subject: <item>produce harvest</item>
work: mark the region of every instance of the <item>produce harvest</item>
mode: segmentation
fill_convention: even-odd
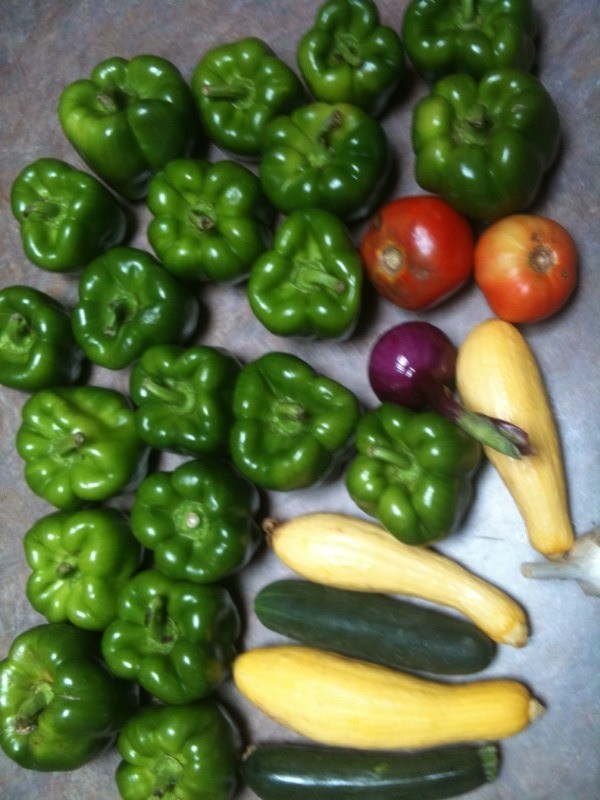
[[[439,195],[458,211],[475,220],[490,222],[508,214],[522,211],[532,203],[539,190],[543,177],[557,156],[560,140],[561,124],[557,108],[551,96],[539,80],[528,72],[513,67],[489,71],[479,80],[465,73],[458,73],[441,78],[433,87],[430,93],[418,102],[413,112],[412,135],[416,180],[423,189]]]
[[[65,623],[45,623],[26,630],[17,636],[5,658],[0,663],[0,743],[5,753],[19,765],[28,769],[50,772],[76,769],[110,747],[124,723],[137,709],[137,687],[112,677],[101,660],[96,634]]]
[[[73,309],[72,324],[75,338],[89,360],[102,367],[115,370],[131,365],[152,344],[185,344],[196,328],[199,316],[199,301],[149,253],[141,249],[129,246],[121,246],[113,249],[88,264],[80,275],[78,301]]]
[[[355,659],[300,645],[281,645],[251,649],[238,656],[233,664],[233,679],[238,690],[264,713],[286,727],[319,743],[364,749],[420,748],[502,738],[518,734],[544,711],[525,685],[513,680],[491,679],[466,683],[442,683]]]
[[[254,598],[254,610],[259,620],[268,628],[304,644],[396,668],[452,675],[473,673],[484,669],[491,663],[496,653],[495,643],[471,622],[433,607],[428,607],[376,592],[359,592],[341,589],[309,581],[287,579],[275,581],[263,587]]]
[[[142,555],[141,547],[132,535],[126,515],[116,508],[101,507],[72,511],[57,511],[40,518],[25,534],[23,544],[27,561],[31,571],[26,587],[26,595],[32,606],[50,622],[69,622],[84,629],[101,631],[116,617],[118,594],[139,567]]]
[[[305,101],[305,93],[301,82],[293,70],[277,56],[269,45],[259,38],[250,36],[221,44],[208,50],[196,65],[190,81],[204,130],[215,143],[224,150],[242,157],[258,158],[262,153],[266,128],[273,118],[289,113]]]
[[[478,78],[493,69],[515,67],[527,70],[532,67],[536,51],[537,18],[530,0],[412,0],[405,9],[402,26],[402,35],[408,57],[421,76],[431,83],[450,73],[466,73]]]
[[[240,632],[239,612],[225,587],[214,584],[203,586],[187,581],[176,581],[165,576],[155,569],[148,569],[137,573],[123,588],[118,599],[117,615],[104,631],[101,644],[102,654],[109,668],[116,676],[139,684],[144,690],[165,703],[182,704],[205,698],[225,679],[236,650],[235,644]]]
[[[272,248],[257,258],[252,267],[247,287],[249,304],[256,317],[270,332],[282,336],[339,339],[348,338],[354,330],[362,307],[362,283],[363,269],[359,253],[353,243],[346,227],[334,213],[318,209],[302,209],[290,214],[277,229]]]
[[[509,459],[499,452],[486,448],[486,455],[497,470],[513,498],[522,516],[530,543],[537,551],[550,558],[556,558],[568,551],[575,539],[568,506],[568,492],[558,433],[553,413],[540,370],[532,350],[523,335],[513,324],[497,319],[489,319],[471,329],[459,347],[456,369],[457,388],[466,406],[480,413],[508,417],[529,432],[533,454],[522,460]]]
[[[380,752],[307,744],[258,744],[245,755],[241,767],[242,776],[249,787],[263,800],[348,800],[353,797],[364,797],[370,800],[439,800],[464,794],[496,779],[499,767],[498,747],[490,743],[479,746],[467,745],[416,751],[408,753],[385,750]]]
[[[116,771],[116,782],[122,800],[145,800],[149,797],[161,798],[171,795],[179,800],[197,800],[204,797],[214,800],[229,800],[233,795],[237,780],[237,766],[241,749],[241,736],[235,723],[223,706],[211,699],[179,706],[161,705],[146,705],[128,720],[119,735],[117,744],[121,760]]]
[[[438,196],[416,195],[396,198],[378,209],[362,236],[360,250],[367,276],[379,294],[401,308],[412,310],[424,310],[438,305],[461,289],[471,277],[473,269],[474,235],[469,221]]]
[[[515,324],[536,322],[545,319],[559,311],[567,302],[575,288],[578,269],[578,257],[576,245],[570,233],[556,221],[533,214],[517,214],[504,217],[485,229],[476,242],[474,256],[474,278],[495,315],[504,320]]]
[[[0,384],[24,392],[33,392],[57,385],[74,384],[80,376],[83,364],[83,352],[74,339],[68,311],[50,295],[27,285],[10,285],[0,289]]]
[[[318,8],[312,27],[304,33],[297,47],[297,64],[310,92],[316,100],[333,103],[344,102],[357,106],[376,117],[385,110],[404,77],[404,49],[398,33],[392,26],[382,24],[377,6],[372,0],[327,0]]]
[[[147,471],[149,449],[136,432],[132,406],[127,397],[114,389],[99,386],[83,385],[43,389],[31,395],[22,408],[20,425],[16,433],[15,446],[24,463],[24,476],[30,490],[57,508],[64,510],[74,510],[90,503],[100,503],[135,488]]]
[[[444,538],[459,526],[468,510],[472,499],[472,483],[481,460],[481,448],[478,442],[464,431],[434,411],[416,411],[391,403],[384,403],[362,415],[356,427],[355,440],[356,454],[352,458],[345,473],[345,483],[351,497],[363,511],[375,518],[399,540],[408,544],[422,544]]]
[[[200,159],[176,159],[168,163],[150,182],[147,199],[147,204],[152,216],[147,229],[148,240],[159,259],[170,272],[182,280],[202,282],[235,283],[246,278],[254,261],[270,244],[274,213],[263,192],[259,178],[241,163],[226,159],[213,163]]]
[[[81,157],[96,174],[123,197],[133,201],[145,198],[150,177],[172,159],[186,156],[201,134],[192,91],[178,68],[168,60],[155,55],[141,54],[129,60],[119,56],[109,57],[95,66],[89,78],[82,78],[66,86],[59,97],[58,118],[65,136]]]
[[[24,252],[32,263],[43,269],[58,272],[77,271],[107,250],[122,243],[127,232],[127,219],[124,210],[113,194],[96,178],[60,159],[45,157],[32,162],[21,170],[11,188],[11,210],[19,223]]]
[[[456,609],[470,619],[495,641],[520,647],[527,643],[528,627],[525,612],[517,602],[495,586],[475,575],[449,558],[428,548],[405,545],[380,526],[358,518],[336,513],[308,513],[281,523],[272,520],[265,526],[269,543],[282,562],[303,578],[327,585],[353,591],[408,595]]]

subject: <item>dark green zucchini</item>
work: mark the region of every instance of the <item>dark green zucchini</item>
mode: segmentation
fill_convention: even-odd
[[[310,581],[289,579],[273,582],[262,589],[255,598],[254,607],[259,620],[268,628],[287,637],[308,645],[395,668],[449,675],[464,675],[480,671],[490,664],[496,653],[496,644],[469,620],[453,616],[439,609],[410,602],[383,594],[348,591],[321,585]]]
[[[299,744],[262,744],[249,751],[241,765],[241,776],[249,788],[263,800],[391,800],[436,800],[458,796],[496,779],[499,765],[498,747],[492,743],[479,746],[469,745],[408,752],[374,752]]]

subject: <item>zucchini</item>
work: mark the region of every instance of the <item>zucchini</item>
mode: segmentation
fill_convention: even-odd
[[[496,652],[496,644],[470,621],[450,615],[440,610],[419,605],[378,593],[361,593],[334,588],[303,580],[279,580],[264,587],[254,599],[254,608],[258,618],[266,627],[294,640],[319,648],[397,668],[451,675],[470,674],[484,669],[490,664]]]
[[[282,726],[317,743],[370,750],[434,747],[477,742],[495,741],[520,733],[544,711],[543,707],[524,684],[512,679],[489,679],[462,683],[454,682],[446,683],[302,645],[295,644],[251,649],[237,656],[233,663],[233,678],[237,690],[258,709]]]
[[[385,751],[379,752],[299,744],[262,744],[250,749],[241,764],[241,776],[252,791],[264,800],[391,800],[438,800],[463,794],[495,779],[498,773],[499,757],[497,744],[491,743],[483,746],[468,745],[449,748],[438,748],[408,753]]]

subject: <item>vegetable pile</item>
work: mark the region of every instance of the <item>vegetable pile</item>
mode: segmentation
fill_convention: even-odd
[[[241,779],[264,800],[455,797],[497,778],[501,740],[522,733],[544,710],[531,689],[517,679],[469,677],[488,668],[500,646],[525,647],[529,634],[526,610],[509,594],[430,546],[461,529],[484,457],[500,472],[520,512],[532,547],[553,563],[523,566],[533,577],[574,576],[590,594],[593,580],[575,566],[577,549],[593,545],[572,530],[557,428],[537,362],[517,324],[545,319],[562,310],[577,283],[577,246],[560,223],[527,212],[558,152],[561,124],[552,97],[531,70],[535,51],[535,16],[529,2],[411,0],[400,32],[383,23],[373,0],[325,0],[297,45],[297,73],[254,36],[218,44],[200,57],[189,83],[173,63],[157,56],[110,57],[64,88],[58,102],[58,124],[89,172],[55,158],[41,158],[15,175],[10,202],[27,259],[38,269],[77,276],[78,299],[70,310],[31,285],[0,288],[0,385],[25,395],[15,442],[28,488],[52,508],[24,534],[28,601],[46,620],[19,635],[0,664],[0,745],[24,769],[72,771],[115,744],[121,757],[115,780],[121,798],[232,797]],[[376,401],[365,409],[354,391],[286,350],[288,340],[350,341],[362,316],[366,281],[381,299],[400,308],[403,321],[373,340],[365,370]],[[202,284],[237,285],[260,325],[283,344],[249,362],[202,339]],[[429,91],[411,112],[415,179],[427,194],[389,199],[386,192],[390,154],[382,118],[402,96],[410,64]],[[264,548],[295,575],[261,588],[252,605],[258,621],[290,642],[245,651],[234,579]],[[455,298],[473,280],[496,316],[474,327],[458,347],[430,321],[409,318]],[[267,518],[269,493],[307,491],[325,481],[337,481],[357,508],[357,517],[319,510],[284,521]],[[218,695],[227,680],[252,704],[307,743],[243,742],[242,726]],[[129,218],[142,203],[150,213],[146,249],[131,246]],[[122,392],[86,381],[94,366],[127,375]],[[214,164],[196,154],[208,140],[227,154]],[[172,470],[158,468],[164,453],[182,459]]]

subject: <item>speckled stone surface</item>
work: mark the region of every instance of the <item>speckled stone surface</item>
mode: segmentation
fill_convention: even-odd
[[[47,274],[27,262],[9,206],[10,185],[20,168],[42,156],[55,156],[83,166],[60,130],[56,114],[58,96],[66,84],[87,74],[106,56],[154,53],[171,59],[187,78],[207,48],[249,34],[265,38],[281,58],[294,65],[297,39],[309,25],[319,4],[264,0],[233,0],[229,2],[178,0],[3,0],[0,44],[0,286],[21,282],[41,288],[69,304],[76,298],[77,277]],[[531,582],[521,576],[520,563],[534,558],[518,513],[497,475],[488,466],[480,473],[474,506],[462,530],[439,548],[514,595],[528,610],[533,635],[523,650],[503,648],[485,676],[508,676],[524,680],[547,707],[546,713],[530,729],[502,744],[503,764],[499,780],[468,795],[476,800],[595,800],[600,794],[600,600],[585,596],[576,584]],[[600,216],[598,184],[600,159],[600,20],[597,0],[537,0],[540,31],[538,73],[556,101],[565,130],[561,154],[532,210],[557,219],[574,234],[580,253],[581,276],[575,298],[558,317],[523,329],[544,373],[561,434],[574,524],[580,534],[600,521],[600,399],[599,395],[600,287]],[[295,352],[321,371],[349,385],[366,405],[375,404],[366,377],[366,357],[378,333],[411,316],[368,293],[362,320],[351,341],[335,344],[283,340],[266,333],[252,316],[242,288],[209,287],[201,291],[208,314],[200,341],[229,348],[245,361],[275,349]],[[20,631],[43,620],[29,606],[24,593],[28,572],[22,548],[23,535],[36,518],[52,510],[28,490],[14,443],[23,395],[0,388],[0,658]],[[0,753],[0,798],[10,800],[118,800],[113,772],[119,760],[114,750],[74,773],[41,774],[22,770]],[[416,191],[410,137],[411,109],[426,87],[414,79],[382,121],[391,143],[396,174],[387,198]],[[235,582],[246,609],[244,648],[277,640],[255,621],[250,609],[255,592],[268,581],[289,574],[264,550]],[[421,316],[443,328],[457,345],[471,326],[491,315],[481,295],[472,285],[449,302]],[[269,496],[270,511],[281,516],[322,509],[357,513],[340,482],[316,489]],[[248,741],[291,738],[285,731],[248,707],[229,684],[219,694],[238,719]],[[379,0],[381,17],[399,30],[406,1]],[[127,390],[127,373],[95,370],[91,381]],[[144,204],[135,208],[140,223],[132,243],[146,248]],[[249,800],[255,795],[241,786],[238,798]],[[215,160],[224,156],[213,147],[207,156]],[[171,455],[160,464],[167,467],[179,461]]]

